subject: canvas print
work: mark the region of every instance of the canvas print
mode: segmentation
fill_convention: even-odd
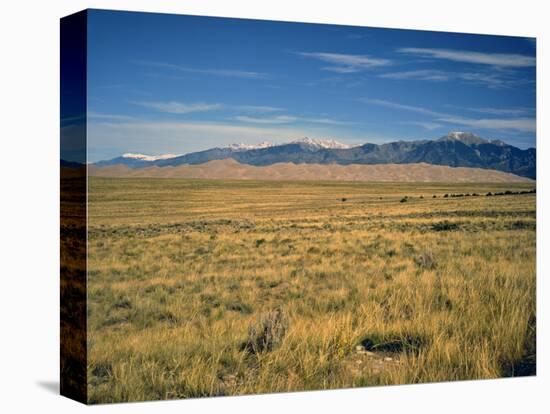
[[[536,41],[532,38],[101,10],[88,10],[61,19],[61,296],[62,394],[87,403],[110,403],[454,381],[536,375]]]

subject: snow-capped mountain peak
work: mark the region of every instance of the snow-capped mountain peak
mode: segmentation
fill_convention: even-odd
[[[455,139],[459,139],[465,136],[469,135],[470,136],[474,136],[472,135],[474,134],[461,131],[453,131],[449,132],[448,136]]]
[[[271,142],[267,141],[262,141],[261,143],[257,144],[235,143],[231,144],[226,148],[228,148],[234,151],[244,151],[254,149],[268,148],[273,146],[275,145]]]
[[[177,154],[164,154],[155,156],[136,153],[124,153],[121,158],[127,158],[153,162],[153,161],[169,159],[174,158],[180,156]]]
[[[499,139],[493,139],[495,140],[491,140],[490,143],[494,145],[500,146],[503,147],[501,146],[506,146],[507,144],[503,141]]]
[[[347,149],[352,147],[351,145],[347,144],[331,139],[317,139],[306,137],[301,139],[290,142],[293,143],[305,144],[314,147],[320,148],[337,149]]]
[[[487,143],[487,141],[474,134],[470,132],[453,131],[445,136],[440,138],[440,140],[447,141],[451,140],[458,141],[468,145],[475,144],[480,144]]]

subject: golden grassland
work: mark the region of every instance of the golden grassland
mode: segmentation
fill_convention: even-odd
[[[60,183],[60,347],[60,390],[61,394],[85,402],[87,387],[86,347],[87,343],[86,324],[86,253],[86,173],[84,169],[67,174],[62,171]]]
[[[535,184],[412,184],[320,182],[271,182],[159,179],[117,179],[89,178],[88,335],[88,397],[92,403],[195,397],[489,378],[535,373],[535,285],[535,194],[484,196],[488,192],[531,190]],[[444,194],[480,194],[445,198]]]

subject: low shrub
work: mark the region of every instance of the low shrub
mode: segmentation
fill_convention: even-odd
[[[271,351],[277,348],[281,343],[288,329],[288,317],[282,308],[277,308],[263,315],[256,324],[249,327],[248,339],[243,346],[244,350],[252,354],[256,354]]]

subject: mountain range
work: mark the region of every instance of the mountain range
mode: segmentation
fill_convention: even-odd
[[[536,179],[536,148],[531,148],[523,150],[498,140],[487,140],[468,132],[452,132],[435,140],[399,141],[382,144],[367,143],[362,145],[352,146],[332,140],[319,140],[308,138],[277,145],[267,142],[256,144],[234,144],[228,147],[218,147],[196,152],[180,155],[169,154],[161,156],[151,156],[130,153],[108,160],[95,163],[95,167],[104,167],[122,165],[132,169],[154,167],[172,167],[201,164],[216,160],[232,159],[239,163],[254,166],[269,166],[280,163],[307,164],[369,165],[380,164],[415,164],[422,163],[453,167],[466,167],[501,171],[532,179]]]

